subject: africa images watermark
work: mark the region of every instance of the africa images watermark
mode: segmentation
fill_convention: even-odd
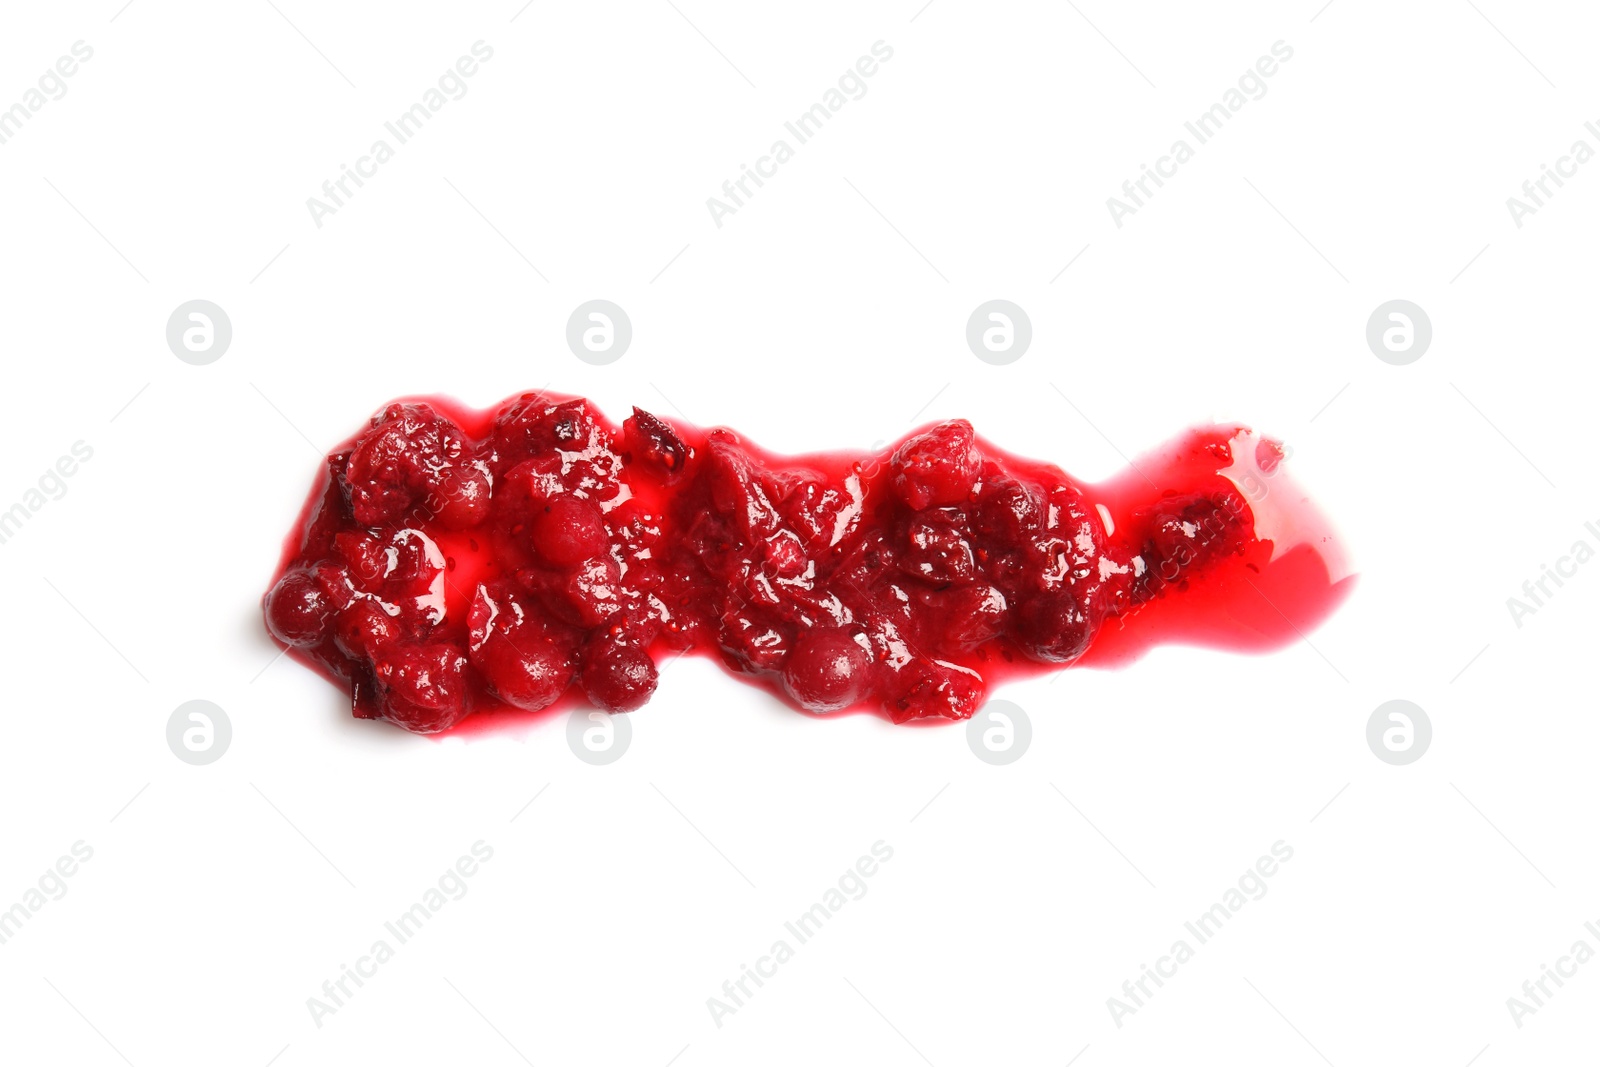
[[[895,55],[892,47],[880,40],[872,44],[869,55],[863,55],[837,79],[836,86],[826,90],[821,99],[792,121],[784,122],[785,130],[794,138],[796,146],[806,144],[850,99],[859,100],[867,94],[867,80],[878,72],[880,63],[886,63]],[[715,196],[707,198],[706,204],[712,220],[718,229],[722,228],[724,216],[735,214],[755,194],[748,184],[753,182],[757,190],[778,173],[778,167],[794,157],[796,148],[781,138],[774,141],[765,154],[757,158],[753,170],[748,164],[741,164],[741,175],[722,184],[723,200]]]
[[[1534,614],[1547,603],[1564,584],[1563,579],[1575,578],[1579,566],[1595,558],[1596,550],[1586,539],[1580,538],[1572,544],[1568,554],[1558,557],[1553,568],[1548,564],[1541,564],[1541,574],[1537,578],[1525,580],[1521,590],[1525,599],[1514,596],[1507,598],[1506,605],[1517,630],[1522,628],[1524,617]],[[1594,522],[1586,522],[1585,531],[1600,543],[1600,527]]]
[[[68,93],[67,79],[73,77],[80,70],[80,64],[88,62],[94,55],[94,50],[81,39],[70,46],[70,55],[63,55],[37,79],[36,87],[31,87],[23,93],[19,102],[0,111],[0,145],[7,143],[19,133],[25,124],[51,101],[58,101]]]
[[[20,901],[0,913],[0,946],[17,936],[25,923],[52,901],[59,901],[67,894],[68,886],[66,880],[76,874],[81,864],[91,860],[95,850],[84,841],[78,840],[72,844],[69,855],[63,855],[37,879],[37,887],[30,887],[23,893]]]
[[[1524,981],[1521,988],[1522,997],[1512,996],[1507,998],[1506,1005],[1516,1029],[1523,1029],[1525,1018],[1538,1012],[1565,984],[1564,979],[1571,979],[1577,975],[1579,967],[1596,957],[1596,950],[1585,940],[1580,938],[1573,943],[1568,953],[1557,958],[1554,967],[1540,963],[1541,973],[1538,978]],[[1600,928],[1593,920],[1584,923],[1585,932],[1600,941]],[[1549,986],[1554,983],[1555,992]]]
[[[437,879],[436,884],[427,888],[418,901],[392,921],[384,923],[384,929],[393,942],[381,937],[374,942],[367,953],[357,958],[354,967],[341,963],[339,976],[323,983],[320,997],[313,995],[305,1001],[315,1027],[322,1028],[326,1017],[337,1013],[364,985],[364,980],[376,977],[379,967],[393,959],[397,947],[406,943],[451,901],[462,899],[468,892],[468,880],[478,873],[480,866],[493,858],[494,849],[480,839],[470,846],[470,855],[463,855]]]
[[[385,122],[384,127],[396,144],[391,145],[387,139],[379,138],[372,143],[367,153],[357,158],[354,167],[341,163],[341,175],[322,184],[323,199],[313,195],[305,202],[311,218],[317,229],[323,228],[325,217],[337,213],[368,180],[377,175],[379,166],[387,163],[395,157],[397,147],[405,145],[450,101],[462,99],[468,92],[467,80],[479,72],[480,65],[493,59],[494,49],[481,39],[470,46],[471,55],[462,55],[422,95],[420,102],[413,104],[392,121]]]
[[[1195,939],[1195,947],[1183,938],[1176,940],[1167,953],[1157,958],[1153,967],[1140,963],[1140,977],[1123,981],[1122,997],[1112,996],[1105,1002],[1117,1029],[1123,1028],[1125,1017],[1135,1014],[1155,995],[1150,983],[1158,990],[1164,986],[1164,979],[1175,978],[1179,967],[1194,958],[1197,946],[1202,946],[1216,936],[1233,916],[1241,911],[1249,901],[1262,899],[1268,892],[1267,880],[1295,855],[1292,847],[1280,839],[1270,847],[1271,855],[1263,855],[1238,878],[1236,885],[1227,889],[1219,901],[1193,921],[1185,922],[1184,929]]]
[[[721,989],[722,997],[707,997],[706,1004],[714,1025],[720,1030],[726,1017],[733,1015],[764,985],[764,980],[777,976],[779,966],[794,958],[797,946],[806,944],[821,928],[850,901],[863,899],[867,892],[867,881],[879,871],[881,863],[887,863],[895,855],[892,847],[880,839],[870,846],[870,855],[863,855],[822,894],[820,900],[793,920],[784,923],[784,929],[794,940],[794,946],[785,938],[778,938],[770,947],[768,953],[757,958],[753,969],[741,962],[739,977],[724,982]]]
[[[1220,100],[1193,120],[1185,122],[1184,128],[1197,144],[1192,146],[1185,138],[1176,139],[1166,154],[1157,158],[1154,167],[1141,163],[1140,177],[1123,182],[1122,191],[1127,200],[1112,196],[1106,202],[1111,219],[1118,229],[1123,227],[1125,217],[1136,213],[1155,194],[1148,184],[1153,182],[1157,190],[1164,185],[1163,179],[1175,178],[1179,167],[1194,158],[1197,146],[1205,144],[1220,132],[1233,115],[1241,111],[1250,100],[1259,100],[1268,93],[1267,80],[1278,72],[1280,63],[1288,63],[1295,51],[1282,39],[1271,44],[1270,54],[1262,56],[1238,78],[1236,86],[1225,91]]]
[[[1595,158],[1597,150],[1581,137],[1572,143],[1568,153],[1558,157],[1553,168],[1548,164],[1541,164],[1541,172],[1538,177],[1524,181],[1520,189],[1526,200],[1513,196],[1507,199],[1506,205],[1516,229],[1524,227],[1526,218],[1537,213],[1566,184],[1562,179],[1576,177],[1580,166]],[[1590,120],[1583,126],[1588,134],[1600,141],[1600,125]]]
[[[68,491],[67,480],[77,474],[81,464],[89,461],[94,454],[93,448],[80,439],[72,444],[69,455],[62,455],[39,476],[36,486],[25,491],[19,501],[0,513],[0,544],[6,544],[19,533],[23,525],[49,502],[61,499]]]

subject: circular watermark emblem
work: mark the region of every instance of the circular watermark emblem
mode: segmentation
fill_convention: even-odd
[[[1025,311],[1015,303],[1005,300],[991,300],[980,305],[974,310],[967,323],[966,336],[970,348],[980,360],[993,365],[1004,365],[1014,362],[1022,357],[1031,343],[1031,322]]]
[[[1368,721],[1366,731],[1368,745],[1379,759],[1392,765],[1401,766],[1413,763],[1424,755],[1430,746],[1432,737],[1431,721],[1422,708],[1411,702],[1403,700],[1390,700],[1375,709]]]
[[[1415,303],[1405,300],[1391,300],[1376,308],[1368,320],[1366,334],[1368,346],[1379,359],[1392,365],[1406,365],[1414,362],[1423,356],[1431,344],[1432,334],[1431,320],[1425,311]]]
[[[611,714],[597,709],[580,707],[573,710],[568,718],[566,734],[568,744],[573,753],[583,762],[597,766],[608,765],[621,758],[628,748],[631,741],[630,714]]]
[[[209,701],[191,700],[177,707],[167,721],[166,736],[170,750],[181,760],[192,765],[201,766],[213,763],[224,755],[231,743],[231,722],[221,707]]]
[[[966,736],[969,747],[979,759],[992,765],[1001,766],[1016,762],[1026,753],[1031,741],[1031,724],[1027,715],[1020,706],[1008,701],[997,700],[986,703],[967,723]]]
[[[215,303],[204,300],[190,300],[174,310],[167,323],[166,334],[169,347],[179,359],[192,365],[206,365],[220,359],[230,346],[232,334],[231,322],[225,311]]]
[[[606,365],[620,359],[631,343],[632,332],[631,321],[625,311],[615,303],[605,300],[592,300],[579,305],[569,318],[566,328],[566,338],[570,349],[580,360],[593,365]]]

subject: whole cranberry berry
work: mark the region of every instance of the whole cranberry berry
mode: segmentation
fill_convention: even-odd
[[[346,563],[346,570],[354,583],[362,589],[370,592],[379,588],[391,567],[387,544],[382,538],[365,530],[341,530],[333,537],[334,553]]]
[[[492,510],[492,477],[487,464],[481,460],[475,460],[460,467],[436,490],[425,501],[438,519],[446,528],[459,531],[473,527],[488,517]]]
[[[598,626],[623,609],[620,583],[621,569],[617,561],[606,554],[585,560],[569,574],[562,585],[562,593],[567,610],[575,615],[580,624],[586,626]]]
[[[708,441],[704,478],[708,487],[711,507],[730,521],[741,538],[748,542],[761,541],[780,527],[781,518],[761,482],[758,461],[746,451],[735,436],[725,431],[718,431]]]
[[[401,519],[415,504],[441,489],[461,464],[472,458],[470,443],[461,429],[425,404],[391,404],[374,419],[370,428],[358,438],[345,471],[353,517],[364,526],[378,526]]]
[[[890,459],[891,482],[896,493],[905,504],[915,510],[960,504],[966,501],[977,483],[982,463],[971,424],[965,420],[950,420],[909,438],[896,449]]]
[[[469,659],[493,694],[508,705],[533,712],[554,703],[564,693],[574,674],[574,659],[570,645],[548,621],[529,597],[516,591],[508,582],[479,586],[469,613]]]
[[[846,630],[838,628],[813,628],[800,636],[784,662],[782,677],[784,688],[794,700],[808,711],[818,713],[842,710],[858,701],[866,690],[871,661],[866,649],[856,642]]]
[[[605,525],[599,509],[587,501],[566,494],[553,498],[536,519],[532,531],[534,547],[551,563],[563,567],[571,567],[603,554],[609,543]]]
[[[597,647],[593,646],[585,652],[580,682],[586,696],[596,707],[609,712],[623,712],[635,710],[646,702],[655,690],[658,678],[656,664],[644,649],[632,643],[606,642]]]
[[[386,612],[374,598],[365,597],[355,600],[337,616],[334,626],[334,639],[337,648],[351,659],[373,661],[386,649],[395,644],[401,636],[401,627],[397,620]]]
[[[1045,523],[1045,502],[1040,487],[1024,483],[1008,475],[996,472],[991,477],[986,470],[976,516],[976,526],[980,534],[1006,547],[1014,547],[1032,539]]]
[[[1051,663],[1068,663],[1080,657],[1093,640],[1097,627],[1083,603],[1068,590],[1038,594],[1022,604],[1014,616],[1014,636],[1021,650],[1033,660]]]
[[[437,733],[455,725],[470,712],[469,693],[466,674],[467,658],[449,644],[428,644],[393,648],[380,655],[373,667],[379,716],[415,733]]]
[[[505,405],[496,417],[493,436],[496,449],[508,462],[515,464],[531,457],[550,454],[557,450],[568,452],[585,452],[602,443],[606,435],[595,412],[587,400],[578,399],[556,402],[541,393],[528,393]]]
[[[547,635],[530,636],[525,645],[514,644],[506,637],[493,637],[473,652],[471,660],[494,695],[508,705],[527,711],[538,711],[551,705],[565,692],[575,673],[571,653]]]
[[[266,621],[272,634],[286,644],[298,647],[308,647],[320,643],[328,629],[328,621],[333,609],[321,583],[307,570],[297,569],[287,572],[267,595],[265,606]]]

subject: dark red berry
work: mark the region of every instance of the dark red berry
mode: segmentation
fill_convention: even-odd
[[[1086,607],[1069,590],[1040,594],[1024,601],[1016,613],[1014,635],[1018,645],[1029,657],[1042,662],[1063,664],[1072,662],[1086,651],[1094,636],[1095,626]]]
[[[326,633],[333,606],[323,587],[309,571],[296,569],[285,574],[267,595],[265,607],[267,623],[272,634],[287,645],[306,647],[319,643]]]
[[[334,641],[339,650],[352,659],[370,661],[399,641],[402,631],[400,623],[374,597],[356,599],[338,615],[334,628]]]
[[[890,459],[891,482],[896,492],[905,504],[914,510],[964,503],[975,490],[982,459],[976,447],[972,426],[966,420],[951,420],[937,425],[908,439],[895,450]]]
[[[362,529],[342,530],[334,536],[334,552],[346,564],[346,572],[360,589],[370,591],[378,589],[392,567],[387,540]]]
[[[381,655],[373,665],[379,716],[416,733],[436,733],[453,726],[470,711],[470,696],[466,674],[468,661],[458,648],[449,644],[427,644],[393,648]]]
[[[822,713],[844,709],[857,702],[868,689],[871,660],[866,647],[847,631],[837,628],[816,628],[801,635],[784,663],[782,677],[785,689],[793,699],[809,712]]]
[[[634,710],[643,705],[654,691],[657,683],[657,668],[648,653],[632,643],[603,642],[584,651],[580,682],[586,697],[597,707],[608,712],[625,712]]]
[[[562,400],[543,393],[527,394],[506,405],[495,421],[493,440],[504,461],[510,466],[530,458],[553,455],[557,452],[581,454],[606,447],[609,443],[607,434],[587,401],[582,399]]]
[[[609,543],[604,521],[598,508],[586,501],[567,494],[550,500],[541,514],[534,519],[533,532],[534,547],[550,563],[564,567],[572,566],[603,555]]]
[[[471,459],[460,466],[429,495],[425,503],[447,529],[464,530],[477,525],[489,517],[492,509],[492,475],[486,462],[480,459]]]
[[[539,610],[532,600],[503,582],[492,587],[478,586],[469,616],[469,659],[493,695],[508,705],[527,711],[541,710],[558,700],[574,676],[575,660],[570,639]]]
[[[457,476],[458,469],[473,459],[472,448],[461,429],[425,404],[392,404],[373,419],[372,427],[355,442],[345,473],[355,522],[371,527],[399,521],[418,503],[437,493]]]

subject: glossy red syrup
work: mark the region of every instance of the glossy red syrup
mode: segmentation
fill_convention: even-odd
[[[897,721],[969,718],[1004,678],[1070,664],[1116,665],[1166,641],[1262,652],[1296,640],[1335,609],[1354,581],[1327,523],[1281,471],[1281,447],[1237,425],[1192,430],[1106,484],[1080,484],[1054,466],[1011,456],[977,437],[964,419],[929,425],[882,451],[774,457],[727,429],[700,430],[636,410],[619,428],[583,399],[545,393],[520,395],[484,412],[438,398],[395,401],[329,457],[263,603],[274,639],[350,693],[354,713],[426,734],[450,730],[471,714],[532,713],[581,698],[609,712],[634,711],[651,697],[663,659],[688,651],[714,654],[726,668],[814,714],[872,708]]]

